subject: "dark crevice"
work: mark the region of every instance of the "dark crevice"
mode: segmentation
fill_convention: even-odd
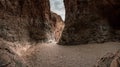
[[[11,63],[10,62],[5,64],[0,65],[0,67],[8,67]]]
[[[11,54],[15,55],[15,53],[9,49],[7,48],[0,48],[1,51],[5,50],[7,52]]]

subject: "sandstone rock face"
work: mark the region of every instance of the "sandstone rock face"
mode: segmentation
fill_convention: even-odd
[[[7,45],[10,45],[0,41],[0,67],[26,67],[29,65],[25,64],[25,62],[22,57],[21,57],[18,55]]]
[[[112,28],[111,34],[112,32],[112,40],[116,41],[120,41],[120,31],[119,33],[120,29],[120,22],[119,24],[120,20],[120,1],[118,0],[105,0],[97,1],[97,0],[93,2],[98,4],[95,4],[95,9],[97,10],[98,14],[99,14],[104,18],[108,20],[111,30]]]
[[[119,5],[120,5],[118,0],[101,0],[100,1],[96,0],[73,0],[75,1],[69,0],[64,0],[66,12],[65,26],[66,25],[61,38],[59,44],[73,44],[94,43],[100,43],[108,41],[112,41],[110,40],[113,39],[115,35],[111,35],[114,33],[112,29],[115,27],[116,28],[115,24],[116,25],[120,24],[118,23],[113,23],[112,20],[117,20],[115,19],[119,20],[118,17],[120,12],[118,11],[119,9]],[[109,6],[113,5],[113,4],[109,3],[110,4],[104,3],[104,1],[108,2],[110,1],[114,3],[114,6],[112,8]],[[116,18],[111,18],[115,15]],[[112,28],[111,23],[112,21],[113,26]],[[109,13],[106,14],[106,9],[108,13],[109,11]]]
[[[106,54],[105,56],[101,58],[95,66],[96,67],[120,67],[120,50],[118,50],[115,54],[111,53]]]
[[[47,39],[46,32],[45,30],[48,29],[46,24],[50,25],[49,24],[51,23],[48,22],[50,18],[50,14],[49,1],[47,0],[41,1],[43,0],[37,0],[39,1],[33,0],[11,0],[13,1],[9,0],[5,1],[6,0],[1,0],[0,3],[1,8],[0,9],[0,37],[6,40],[11,41],[22,41],[20,40],[24,41],[30,39],[37,41],[38,40],[43,40]],[[47,9],[44,9],[45,8]]]
[[[120,1],[118,0],[105,0],[97,1],[97,0],[93,2],[98,4],[95,4],[95,6],[99,13],[105,18],[109,21],[110,25],[113,29],[120,29],[119,25],[120,27],[120,22],[119,24],[120,20],[119,21],[120,17]]]
[[[50,9],[49,0],[24,0],[26,1],[22,0],[16,0],[10,1],[12,0],[6,0],[8,1],[1,0],[0,3],[0,8],[1,6],[0,11],[0,37],[8,41],[13,41],[11,42],[20,41],[46,41],[51,38],[47,38],[50,36],[53,36],[49,34],[54,32],[53,30],[52,32],[54,25],[56,25],[57,23],[61,23],[63,22],[62,19],[58,19],[61,17],[54,14],[53,16],[53,12],[51,15]],[[59,27],[57,26],[59,25],[55,26],[55,27]],[[54,18],[52,17],[55,16]]]
[[[53,26],[53,36],[54,34],[53,38],[55,38],[55,41],[58,42],[59,42],[59,40],[62,34],[64,27],[65,26],[63,20],[62,22],[62,18],[58,15],[52,12],[51,13],[51,18],[54,23]]]
[[[50,11],[50,9],[49,0],[0,0],[0,67],[26,67],[26,65],[23,58],[22,59],[22,54],[26,54],[24,52],[34,43],[38,43],[45,42],[49,41],[51,39],[55,40],[57,43],[59,39],[61,35],[60,35],[64,26],[63,22],[60,16]]]

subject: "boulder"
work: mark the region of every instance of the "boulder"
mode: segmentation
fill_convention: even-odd
[[[23,59],[23,58],[18,55],[9,47],[7,46],[10,45],[2,42],[0,42],[0,67],[28,67],[28,66]]]
[[[120,67],[120,50],[119,50],[115,53],[108,53],[100,59],[99,59],[97,63],[94,67]]]

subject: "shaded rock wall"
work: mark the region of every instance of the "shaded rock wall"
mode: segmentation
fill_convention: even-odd
[[[1,0],[0,3],[0,37],[8,41],[13,41],[11,42],[18,41],[46,41],[51,38],[47,38],[52,35],[49,34],[55,31],[52,30],[57,26],[54,27],[54,25],[58,23],[63,22],[62,19],[59,19],[61,17],[59,16],[55,17],[55,19],[58,19],[60,20],[58,21],[54,21],[53,15],[54,16],[56,16],[52,13],[51,15],[50,9],[49,0],[11,0],[13,1],[9,0]]]
[[[110,0],[99,0],[101,1],[95,0],[73,0],[75,1],[69,0],[64,0],[66,12],[65,26],[66,25],[64,30],[63,33],[62,38],[60,40],[59,44],[75,44],[92,43],[100,43],[104,42],[109,41],[114,38],[115,34],[113,34],[114,32],[113,28],[115,27],[115,29],[117,24],[119,28],[118,22],[114,23],[113,22],[112,20],[114,20],[114,22],[118,20],[119,13],[118,9],[119,11],[119,3],[115,3],[114,7],[111,8],[110,6],[114,4],[108,3],[111,5],[106,5],[108,4],[103,2],[106,1],[113,1],[113,3],[116,1]],[[107,12],[104,11],[107,10]],[[112,24],[113,26],[113,27],[111,26]],[[112,17],[115,16],[114,18]],[[115,0],[117,1],[119,0]]]
[[[23,40],[21,41],[28,40],[30,38],[34,40],[42,40],[47,38],[46,33],[45,29],[46,30],[47,29],[45,25],[46,25],[47,22],[49,25],[49,21],[48,23],[51,14],[50,13],[49,1],[47,0],[36,0],[38,1],[34,0],[11,0],[13,1],[9,0],[1,0],[0,3],[1,8],[0,9],[0,28],[1,26],[0,31],[1,31],[0,36],[2,38],[9,41],[18,41]],[[45,8],[47,9],[44,9]]]
[[[99,14],[101,15],[109,21],[110,25],[113,29],[120,29],[119,25],[120,27],[120,25],[119,21],[120,22],[119,18],[120,20],[119,15],[120,17],[120,1],[118,0],[106,0],[98,1],[96,0],[93,2],[98,4],[95,4],[95,6]]]
[[[108,20],[109,24],[110,27],[112,31],[111,30],[112,36],[112,41],[120,41],[120,1],[118,0],[103,0],[99,1],[95,0],[94,3],[97,3],[93,5],[95,5],[95,9],[97,10],[98,14],[107,20]]]
[[[50,11],[50,9],[49,0],[0,0],[0,67],[30,67],[24,62],[26,62],[24,57],[22,56],[27,54],[26,52],[31,46],[31,45],[35,44],[39,42],[40,43],[49,41],[51,39],[57,42],[58,42],[59,39],[61,35],[59,34],[61,33],[64,26],[64,24],[60,16]]]

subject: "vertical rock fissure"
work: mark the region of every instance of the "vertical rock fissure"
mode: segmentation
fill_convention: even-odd
[[[58,42],[60,37],[61,37],[62,31],[64,27],[64,22],[63,21],[65,16],[63,15],[65,15],[65,11],[64,7],[63,2],[62,0],[49,0],[50,4],[51,16],[51,20],[53,23],[54,24],[50,27],[54,29],[50,31],[48,30],[46,31],[48,31],[47,35],[48,37],[48,41],[46,42],[51,43],[57,43]],[[48,25],[49,27],[49,24],[45,24]],[[58,15],[57,16],[57,14],[58,14]]]

